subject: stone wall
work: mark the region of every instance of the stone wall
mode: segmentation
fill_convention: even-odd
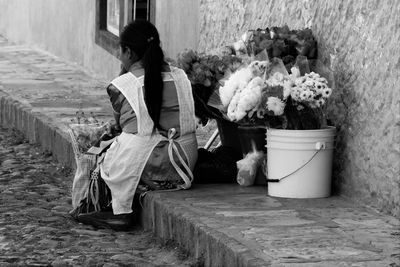
[[[222,45],[232,43],[246,30],[287,24],[291,29],[310,27],[317,39],[320,59],[335,72],[335,90],[329,113],[338,130],[334,166],[334,180],[336,192],[348,196],[353,199],[400,217],[400,35],[400,2],[395,0],[390,1],[368,0],[364,1],[350,0],[323,0],[319,1],[303,0],[233,0],[229,1],[219,0],[200,0],[200,39],[199,46],[201,51],[210,51]]]

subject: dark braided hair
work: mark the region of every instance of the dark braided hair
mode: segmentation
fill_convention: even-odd
[[[160,129],[159,121],[162,102],[163,90],[162,70],[165,63],[164,60],[164,55],[160,45],[160,40],[158,32],[155,26],[149,22],[144,20],[136,20],[126,25],[120,36],[120,44],[122,51],[125,51],[128,46],[138,57],[142,62],[144,70],[144,99],[150,116],[153,121],[156,128]]]

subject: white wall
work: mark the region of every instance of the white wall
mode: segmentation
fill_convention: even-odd
[[[111,80],[119,71],[120,64],[118,60],[95,43],[96,0],[0,0],[0,34],[10,40],[19,44],[26,44],[39,47],[55,55],[76,63],[102,79]],[[163,48],[167,56],[174,58],[176,54],[185,48],[196,48],[198,37],[198,0],[156,0],[156,25],[160,32]]]
[[[0,33],[8,39],[17,43],[37,46],[58,56],[78,64],[82,66],[99,77],[106,79],[110,79],[114,77],[119,67],[119,61],[103,49],[95,44],[95,1],[91,0],[65,0],[61,1],[47,0],[0,0]]]
[[[198,48],[199,34],[199,0],[158,0],[156,3],[156,12],[155,23],[160,33],[163,48],[167,57],[176,58],[177,54],[185,49],[191,48],[196,50]]]

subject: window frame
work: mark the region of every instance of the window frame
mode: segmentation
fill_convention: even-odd
[[[107,30],[107,0],[96,0],[96,20],[95,39],[95,43],[101,47],[114,56],[118,58],[119,48],[119,37]],[[118,0],[120,4],[119,33],[123,30],[124,25],[128,22],[132,20],[134,11],[135,13],[133,2],[136,0]],[[153,23],[155,23],[155,0],[149,0],[148,20]]]

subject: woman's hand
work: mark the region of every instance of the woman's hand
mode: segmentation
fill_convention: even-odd
[[[114,124],[112,125],[111,125],[110,129],[111,135],[115,136],[119,135],[122,131],[121,126],[118,124]]]

